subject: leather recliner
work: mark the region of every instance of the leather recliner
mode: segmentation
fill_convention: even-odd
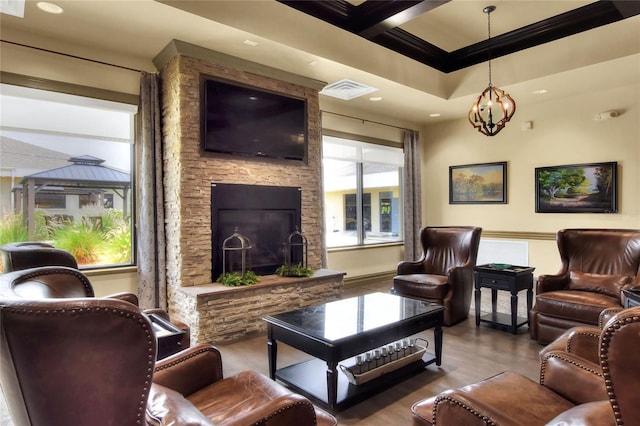
[[[46,426],[198,425],[316,425],[337,425],[333,416],[315,409],[307,399],[290,392],[280,385],[255,372],[248,371],[223,380],[220,356],[214,348],[202,346],[188,349],[156,364],[156,342],[152,324],[136,306],[122,300],[101,298],[45,299],[5,299],[0,297],[0,382],[14,425]],[[155,373],[161,382],[170,386],[178,384],[180,390],[196,390],[216,376],[220,384],[210,393],[197,392],[187,400],[161,384],[153,384]],[[177,373],[177,379],[170,378],[169,371]],[[200,356],[199,352],[218,356]],[[210,418],[215,409],[218,414]]]
[[[476,262],[481,233],[481,227],[425,227],[420,230],[420,239],[422,247],[422,257],[416,261],[402,261],[397,266],[397,274],[393,279],[393,292],[398,295],[420,299],[440,304],[446,308],[444,314],[444,325],[453,325],[467,318],[469,313],[474,284],[474,269]]]
[[[550,343],[568,329],[579,326],[597,326],[599,315],[607,308],[622,308],[622,289],[640,286],[640,230],[612,229],[564,229],[557,232],[557,243],[561,261],[561,269],[556,275],[542,275],[537,278],[535,303],[530,313],[530,334],[532,339],[544,344]]]
[[[574,351],[552,350],[545,353],[541,361],[539,384],[514,372],[505,372],[471,385],[459,389],[446,391],[438,395],[412,405],[413,424],[417,426],[434,425],[464,425],[537,426],[542,425],[561,426],[574,425],[589,426],[634,425],[640,417],[640,406],[637,395],[640,391],[640,365],[637,360],[638,337],[640,333],[640,307],[621,310],[607,322],[598,337],[598,364],[590,361]]]

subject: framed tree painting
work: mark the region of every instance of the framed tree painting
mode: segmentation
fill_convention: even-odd
[[[595,163],[567,165],[535,168],[535,185],[536,213],[617,213],[617,162]]]
[[[453,166],[449,166],[449,204],[504,204],[508,201],[506,197],[507,191],[507,183],[506,162],[497,162],[493,163],[487,163]]]

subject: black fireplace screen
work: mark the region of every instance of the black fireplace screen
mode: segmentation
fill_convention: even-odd
[[[223,271],[223,261],[222,244],[225,239],[233,234],[237,227],[238,232],[250,240],[252,248],[249,252],[251,270],[259,275],[273,274],[278,267],[285,263],[285,245],[290,234],[301,227],[301,188],[292,187],[214,183],[211,187],[212,253],[212,281],[216,280]]]

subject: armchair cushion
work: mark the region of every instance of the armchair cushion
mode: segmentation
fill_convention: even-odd
[[[536,310],[540,312],[544,312],[546,316],[569,320],[586,325],[597,325],[600,314],[604,309],[619,306],[620,298],[611,296],[605,294],[576,290],[566,290],[543,293],[536,296]]]
[[[615,417],[611,409],[611,403],[607,400],[602,401],[597,401],[578,405],[560,414],[546,424],[546,426],[583,426],[587,425],[600,426],[612,426],[616,425]]]
[[[448,279],[446,276],[429,274],[411,274],[409,275],[399,275],[394,278],[394,287],[398,293],[409,296],[414,296],[429,299],[444,299],[449,291]]]
[[[579,271],[570,271],[570,280],[568,286],[569,290],[579,290],[599,293],[616,298],[620,297],[621,291],[624,287],[632,282],[633,277],[626,275],[608,275],[591,273],[587,273]]]

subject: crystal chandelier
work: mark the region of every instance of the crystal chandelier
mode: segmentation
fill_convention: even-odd
[[[491,55],[489,54],[488,66],[489,70],[489,82],[488,86],[480,95],[472,105],[468,116],[469,122],[481,133],[487,136],[494,136],[501,130],[512,117],[515,112],[516,106],[515,102],[511,97],[502,90],[492,85],[491,72]],[[488,39],[490,42],[491,36],[490,14],[497,8],[494,6],[487,6],[482,11],[487,14],[488,22]]]

